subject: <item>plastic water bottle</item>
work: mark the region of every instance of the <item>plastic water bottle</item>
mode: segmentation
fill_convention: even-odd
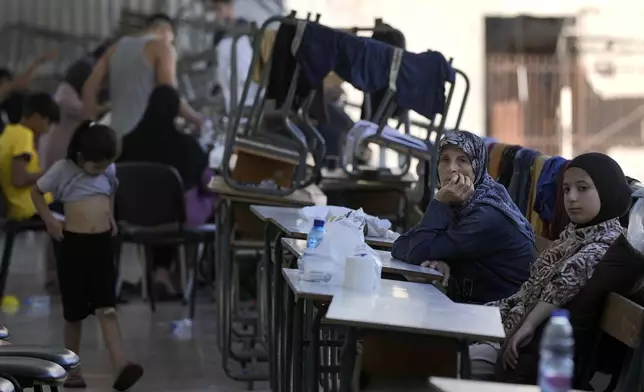
[[[50,314],[51,302],[51,298],[48,296],[32,296],[25,301],[28,309],[28,313],[33,316],[47,316]]]
[[[190,340],[192,337],[192,320],[186,317],[185,319],[174,321],[171,324],[172,333],[174,337],[178,340]]]
[[[307,237],[307,249],[312,249],[316,248],[320,244],[324,237],[326,233],[324,226],[326,221],[317,219],[314,222],[313,226],[309,233]]]
[[[326,233],[324,226],[326,221],[317,219],[314,222],[313,226],[307,236],[306,249],[304,253],[298,260],[298,269],[303,272],[304,269],[303,266],[304,259],[306,255],[306,251],[312,249],[317,248],[323,239]]]
[[[539,379],[539,384],[541,392],[567,392],[571,390],[574,367],[574,342],[572,326],[569,321],[569,315],[567,310],[555,310],[544,332],[541,343],[540,350]]]

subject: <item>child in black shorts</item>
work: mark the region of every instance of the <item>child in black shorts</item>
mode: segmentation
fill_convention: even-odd
[[[117,136],[111,128],[86,121],[75,131],[68,149],[67,159],[56,162],[38,181],[32,192],[32,198],[38,212],[46,224],[48,233],[57,241],[57,270],[62,298],[65,323],[65,343],[67,348],[78,353],[80,348],[82,321],[91,314],[96,314],[102,330],[104,340],[116,373],[116,379],[113,388],[119,391],[127,390],[139,380],[143,373],[142,366],[126,362],[115,309],[117,273],[113,251],[112,238],[117,232],[113,211],[114,194],[118,185],[114,163],[117,156],[118,144]],[[47,206],[43,194],[51,192],[55,195],[54,199],[64,204],[65,222],[60,222],[55,219]],[[81,373],[77,371],[69,375],[65,387],[83,389],[86,385]]]

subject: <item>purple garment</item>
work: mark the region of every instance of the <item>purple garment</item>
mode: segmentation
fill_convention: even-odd
[[[214,206],[217,199],[217,195],[206,190],[206,187],[213,175],[213,172],[209,169],[205,169],[202,175],[202,186],[194,187],[186,191],[184,195],[186,208],[186,225],[191,226],[205,224],[212,215],[214,211]]]

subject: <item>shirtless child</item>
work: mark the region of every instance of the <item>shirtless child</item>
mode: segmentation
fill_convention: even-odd
[[[117,156],[118,143],[116,134],[111,128],[86,121],[77,128],[70,143],[66,159],[56,162],[38,181],[31,194],[35,207],[46,224],[48,233],[57,241],[57,270],[62,298],[65,323],[64,335],[66,347],[78,354],[80,348],[82,321],[93,313],[97,316],[116,376],[113,388],[119,391],[126,391],[141,378],[143,371],[142,366],[126,362],[115,309],[116,299],[115,289],[117,272],[113,255],[112,238],[117,232],[113,211],[114,194],[118,185],[114,163]],[[55,220],[42,195],[53,192],[55,200],[64,204],[65,223]],[[66,388],[85,388],[86,384],[80,371],[70,373],[65,384]]]

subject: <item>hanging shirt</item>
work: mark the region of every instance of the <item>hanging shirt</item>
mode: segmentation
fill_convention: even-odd
[[[303,33],[301,42],[296,53],[296,57],[307,79],[312,86],[319,86],[323,80],[331,71],[335,71],[341,78],[365,93],[371,93],[386,88],[389,84],[389,78],[394,49],[392,46],[369,38],[359,37],[312,22],[308,22]],[[399,107],[415,111],[427,118],[433,118],[435,114],[445,112],[445,82],[454,82],[455,72],[441,53],[432,51],[421,53],[413,53],[404,51],[396,83],[396,90],[395,100]]]

